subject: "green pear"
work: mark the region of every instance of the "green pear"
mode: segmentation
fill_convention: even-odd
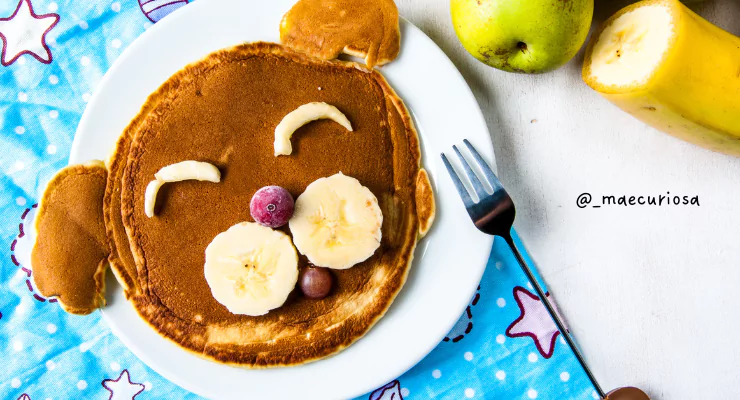
[[[569,61],[579,50],[587,37],[592,20],[594,0],[451,0],[451,13],[453,25],[459,39],[468,52],[481,61],[491,66],[505,71],[523,73],[540,73],[554,70]]]

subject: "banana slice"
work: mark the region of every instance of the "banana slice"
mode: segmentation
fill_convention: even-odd
[[[259,316],[283,305],[296,284],[298,277],[298,257],[289,236],[284,233],[250,222],[242,222],[217,235],[206,249],[206,260],[204,270],[205,277],[214,298],[232,313],[253,316]]]
[[[320,119],[331,119],[344,127],[349,131],[353,131],[351,124],[344,114],[335,107],[326,103],[320,102],[311,102],[303,105],[286,115],[277,126],[275,130],[275,137],[274,146],[275,156],[284,155],[290,155],[292,152],[292,146],[290,140],[294,132],[299,128],[309,122]]]
[[[306,256],[314,265],[336,269],[346,269],[369,258],[380,245],[383,216],[377,200],[369,189],[361,185],[357,179],[343,175],[341,172],[330,177],[319,179],[311,183],[295,202],[295,212],[289,223],[294,243],[300,253]]]
[[[595,42],[591,53],[590,72],[593,79],[606,86],[624,86],[644,83],[655,71],[658,65],[663,59],[674,34],[672,17],[669,9],[662,6],[648,6],[635,9],[613,20],[611,24],[605,27]]]
[[[192,180],[207,181],[216,183],[220,182],[220,171],[213,165],[209,163],[189,160],[162,167],[155,175],[155,179],[148,184],[145,191],[145,215],[150,218],[154,215],[154,210],[157,194],[162,185],[168,182],[176,182],[186,180]]]

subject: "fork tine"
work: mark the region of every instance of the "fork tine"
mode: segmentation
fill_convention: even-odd
[[[493,171],[487,163],[472,145],[467,139],[464,139],[464,142],[467,147],[480,167],[484,174],[495,191],[503,186]]]
[[[448,160],[444,153],[442,153],[441,157],[454,184],[458,192],[461,197],[466,208],[470,207],[474,205],[473,201],[464,185],[451,165]]]
[[[453,145],[454,150],[460,160],[467,175],[470,180],[472,185],[476,192],[479,200],[481,200],[489,195],[486,191],[478,177],[476,173],[472,169],[457,147]]]

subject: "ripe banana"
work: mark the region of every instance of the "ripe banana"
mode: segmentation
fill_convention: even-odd
[[[284,155],[290,155],[292,152],[292,145],[290,141],[293,133],[299,128],[309,122],[320,119],[330,119],[341,125],[349,131],[353,131],[351,124],[344,114],[335,107],[329,104],[321,102],[313,102],[302,105],[286,115],[277,126],[275,130],[274,150],[275,156]]]
[[[209,163],[189,160],[166,166],[160,169],[155,175],[155,179],[148,184],[145,191],[145,215],[150,218],[154,215],[154,210],[158,191],[166,182],[176,182],[186,180],[192,180],[207,181],[216,183],[220,182],[220,171],[216,167]]]
[[[708,22],[676,0],[646,0],[634,4],[623,9],[606,21],[600,31],[593,35],[588,47],[582,73],[585,82],[617,106],[651,126],[685,140],[710,149],[729,154],[740,155],[740,39]]]
[[[232,313],[253,316],[263,315],[270,311],[283,305],[296,284],[298,277],[298,258],[289,236],[284,233],[250,222],[242,222],[217,235],[206,248],[206,260],[204,270],[205,277],[214,298]]]
[[[369,189],[361,185],[357,179],[343,175],[341,172],[330,177],[319,179],[311,183],[295,202],[295,212],[289,223],[293,241],[299,252],[307,257],[313,265],[337,269],[346,269],[369,258],[380,245],[383,216],[377,200]]]

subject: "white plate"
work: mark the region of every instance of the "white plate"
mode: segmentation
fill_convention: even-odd
[[[433,349],[452,327],[467,305],[483,273],[493,239],[477,231],[469,219],[439,157],[439,153],[450,151],[452,145],[467,137],[487,159],[493,160],[492,146],[481,111],[465,81],[445,54],[423,33],[407,21],[401,20],[402,46],[400,57],[380,70],[404,100],[415,117],[422,142],[423,162],[430,174],[437,193],[438,215],[432,231],[420,244],[407,283],[387,314],[366,336],[338,355],[303,366],[263,370],[248,370],[221,365],[195,356],[162,338],[140,319],[117,285],[110,286],[109,304],[101,313],[114,333],[142,360],[161,375],[188,390],[209,398],[302,399],[333,399],[354,397],[375,389],[407,371]],[[120,134],[150,94],[175,72],[215,50],[250,41],[278,41],[278,23],[295,0],[248,1],[234,0],[200,0],[174,13],[149,29],[123,53],[101,81],[80,122],[72,148],[70,163],[106,158]]]

